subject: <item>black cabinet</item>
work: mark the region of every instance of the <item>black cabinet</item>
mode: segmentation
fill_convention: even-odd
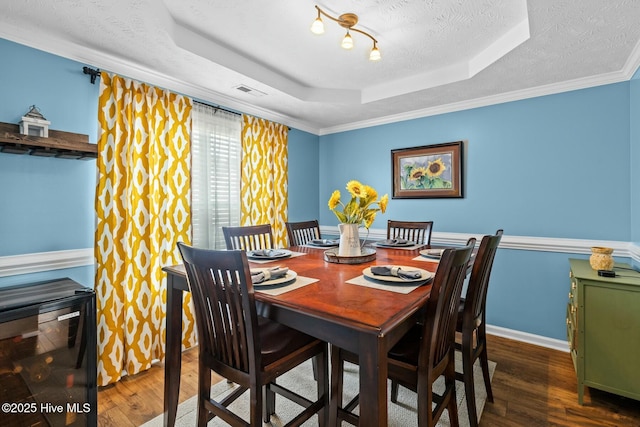
[[[16,286],[0,288],[0,405],[0,426],[97,426],[96,347],[96,315],[94,291],[82,286],[70,279],[66,278]]]

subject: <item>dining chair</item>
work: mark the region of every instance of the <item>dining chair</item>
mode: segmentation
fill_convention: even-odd
[[[225,239],[226,248],[229,250],[249,250],[274,249],[274,243],[271,224],[261,224],[263,225],[241,226],[232,226],[222,227],[223,234]]]
[[[444,411],[448,410],[451,426],[458,426],[458,419],[455,392],[455,329],[459,303],[468,264],[476,239],[471,237],[464,248],[451,248],[444,250],[433,281],[430,296],[425,306],[425,318],[423,322],[416,323],[408,333],[404,335],[388,353],[388,375],[397,390],[399,384],[417,392],[417,414],[419,427],[434,426]],[[331,346],[331,394],[330,425],[337,425],[338,419],[357,425],[358,417],[351,411],[357,406],[359,395],[343,406],[343,380],[344,362],[358,363],[358,356],[336,346]],[[440,376],[444,376],[444,391],[439,395],[433,391],[433,384]],[[393,396],[392,389],[392,402],[397,403]]]
[[[320,425],[325,425],[328,417],[329,388],[328,383],[328,344],[308,335],[262,317],[258,317],[249,266],[245,252],[239,250],[223,251],[200,249],[177,243],[182,256],[195,310],[199,342],[198,389],[198,427],[204,427],[211,418],[218,416],[231,426],[262,426],[262,420],[266,423],[275,412],[275,392],[306,408],[286,426],[298,425],[317,413]],[[318,369],[317,400],[313,402],[277,384],[276,378],[311,358],[316,360]],[[237,384],[238,388],[219,401],[211,399],[211,370]],[[250,408],[249,423],[230,411],[227,407],[249,389]]]
[[[462,373],[456,372],[456,378],[464,383],[470,427],[476,427],[478,423],[476,412],[473,367],[475,362],[479,357],[488,401],[493,403],[493,398],[489,373],[486,340],[486,299],[491,272],[496,253],[504,231],[500,228],[494,236],[488,235],[483,237],[474,261],[465,297],[460,299],[456,330],[461,333],[461,341],[456,342],[456,348],[461,351],[463,365]]]
[[[423,244],[430,245],[433,225],[433,221],[424,221],[420,222],[416,221],[406,221],[388,220],[387,229],[387,239],[401,238],[415,242],[417,244]]]
[[[308,220],[310,221],[292,222],[286,222],[286,227],[290,246],[298,246],[303,245],[315,239],[320,239],[320,232],[318,220]]]

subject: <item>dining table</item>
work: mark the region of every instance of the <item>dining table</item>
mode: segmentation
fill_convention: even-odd
[[[387,426],[387,353],[423,314],[422,309],[429,298],[432,280],[405,283],[401,281],[381,281],[364,275],[374,266],[401,266],[407,269],[425,270],[431,277],[438,267],[438,259],[424,256],[426,246],[403,248],[375,247],[375,259],[359,264],[351,264],[348,258],[330,258],[334,262],[325,261],[325,251],[337,252],[337,248],[315,247],[304,245],[287,248],[290,255],[266,262],[249,259],[251,269],[280,267],[287,268],[297,275],[289,290],[278,292],[278,288],[254,286],[258,314],[345,349],[359,356],[360,426]],[[166,312],[167,316],[164,397],[164,426],[173,426],[175,422],[180,384],[183,293],[189,291],[183,264],[163,267],[167,275],[167,293]]]

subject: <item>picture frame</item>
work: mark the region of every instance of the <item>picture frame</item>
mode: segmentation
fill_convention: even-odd
[[[463,141],[455,141],[446,143],[391,150],[392,170],[392,198],[463,198]]]

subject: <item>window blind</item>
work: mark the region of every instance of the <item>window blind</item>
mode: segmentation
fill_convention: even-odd
[[[192,212],[193,246],[212,249],[226,249],[221,226],[240,226],[240,218],[241,116],[203,104],[194,102],[192,113]]]

